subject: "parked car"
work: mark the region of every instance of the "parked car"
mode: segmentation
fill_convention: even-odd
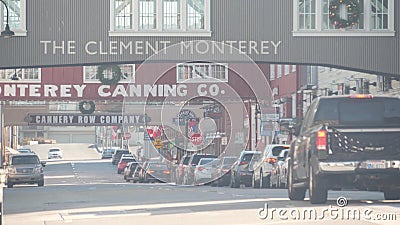
[[[212,176],[215,180],[214,182],[216,186],[228,186],[230,183],[230,175],[231,171],[230,171],[232,166],[237,159],[237,157],[233,156],[225,156],[227,157],[223,157],[218,163],[215,170],[214,171],[214,175]]]
[[[142,165],[139,161],[135,168],[134,172],[132,173],[131,178],[130,180],[134,183],[139,182],[143,182],[142,177],[141,179],[141,174],[144,173],[143,164]]]
[[[101,159],[105,159],[112,158],[113,154],[115,153],[115,149],[110,148],[107,148],[103,149],[101,156]]]
[[[135,161],[131,161],[133,162],[129,162],[126,166],[124,170],[124,180],[127,182],[131,182],[129,181],[133,180],[133,174],[136,169],[136,168],[139,163]]]
[[[29,148],[23,147],[24,148],[19,148],[16,150],[20,153],[35,153]]]
[[[230,187],[234,188],[238,188],[241,184],[245,184],[245,186],[252,186],[253,168],[254,162],[260,157],[261,153],[260,151],[249,151],[245,150],[243,151],[242,151],[239,157],[232,166],[231,171]]]
[[[136,162],[136,159],[132,156],[127,155],[123,155],[120,160],[117,167],[117,173],[120,174],[122,173],[129,162]]]
[[[193,184],[194,182],[194,172],[195,168],[198,164],[201,158],[217,158],[217,156],[216,155],[206,154],[199,154],[195,153],[197,154],[192,154],[189,160],[188,165],[185,169],[184,171],[184,175],[183,184],[187,185],[189,184]]]
[[[50,148],[48,151],[48,159],[59,158],[61,159],[62,157],[62,152],[60,148]]]
[[[125,149],[118,149],[116,150],[115,151],[115,152],[112,157],[112,163],[113,165],[117,165],[123,154],[130,154],[129,150]]]
[[[281,151],[286,150],[290,148],[290,145],[278,144],[270,144],[272,145],[267,145],[263,151],[261,156],[258,161],[255,162],[254,167],[254,171],[252,181],[252,186],[255,188],[269,188],[270,186],[270,179],[271,173],[274,167],[274,165],[277,161],[277,158],[281,152]]]
[[[289,149],[285,149],[278,155],[277,160],[271,173],[270,182],[270,187],[275,188],[284,188],[286,187],[287,179],[286,175],[287,173],[287,163],[286,159],[289,151]]]
[[[185,168],[189,166],[188,165],[190,159],[190,155],[184,155],[181,159],[177,166],[176,165],[175,172],[175,180],[176,184],[182,184],[183,182]]]
[[[12,188],[16,184],[26,184],[24,183],[32,184],[37,183],[39,187],[44,185],[44,174],[43,167],[45,167],[45,162],[41,162],[39,158],[36,154],[32,153],[26,153],[24,154],[19,154],[11,155],[9,159],[11,159],[6,164],[6,169],[5,182],[8,188]]]
[[[148,163],[145,169],[145,171],[143,175],[143,181],[144,183],[155,182],[160,182],[167,183],[171,181],[171,173],[167,165],[168,164],[157,162],[151,162],[149,163]]]
[[[212,181],[212,178],[213,170],[217,169],[216,168],[216,166],[219,161],[219,159],[218,158],[212,159],[214,158],[201,158],[199,162],[194,171],[194,184],[209,183]]]

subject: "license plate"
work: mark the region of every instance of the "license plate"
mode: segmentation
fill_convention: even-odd
[[[384,160],[380,160],[382,161],[367,161],[363,163],[363,168],[368,169],[385,169],[386,167],[386,161]]]

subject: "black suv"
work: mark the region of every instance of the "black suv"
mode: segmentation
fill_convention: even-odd
[[[191,156],[189,160],[188,165],[184,170],[183,184],[194,184],[194,172],[195,168],[198,164],[201,158],[217,158],[217,156],[216,155],[206,154],[196,154],[198,153],[191,155]]]
[[[327,202],[328,190],[354,189],[368,191],[382,191],[386,200],[400,199],[400,153],[399,149],[400,143],[400,98],[394,97],[363,95],[355,96],[325,96],[315,99],[311,104],[301,125],[296,128],[295,134],[297,138],[292,141],[289,154],[288,173],[288,192],[290,200],[304,200],[308,188],[310,203],[319,204]]]
[[[254,169],[254,163],[259,159],[261,155],[261,151],[251,151],[246,150],[242,151],[239,157],[236,161],[232,166],[231,170],[230,183],[230,187],[235,188],[239,188],[241,184],[245,184],[247,186],[251,186],[252,184],[252,180]]]
[[[126,149],[117,149],[113,155],[112,158],[112,163],[113,165],[117,165],[121,158],[123,154],[130,154],[130,151]]]

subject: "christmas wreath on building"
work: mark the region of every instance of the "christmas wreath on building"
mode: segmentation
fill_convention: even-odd
[[[79,109],[81,113],[86,114],[92,114],[95,110],[95,103],[92,101],[82,101],[80,102],[79,103]]]
[[[117,65],[99,65],[97,69],[97,75],[100,82],[106,85],[108,85],[117,84],[121,79],[121,70],[119,66]],[[107,70],[111,71],[112,76],[111,79],[107,78],[106,77],[104,73],[105,70]]]
[[[330,22],[334,25],[336,29],[340,28],[344,28],[355,25],[357,23],[358,23],[360,12],[360,8],[357,0],[333,0],[330,2],[329,9],[329,14]],[[346,8],[346,14],[347,19],[345,19],[341,18],[340,14],[340,10],[342,3]]]

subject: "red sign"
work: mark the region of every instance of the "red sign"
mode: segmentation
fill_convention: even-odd
[[[194,133],[190,138],[190,140],[193,144],[197,146],[202,144],[203,140],[203,139],[200,133]]]
[[[124,137],[125,140],[129,140],[131,137],[131,133],[126,133],[125,132]]]

